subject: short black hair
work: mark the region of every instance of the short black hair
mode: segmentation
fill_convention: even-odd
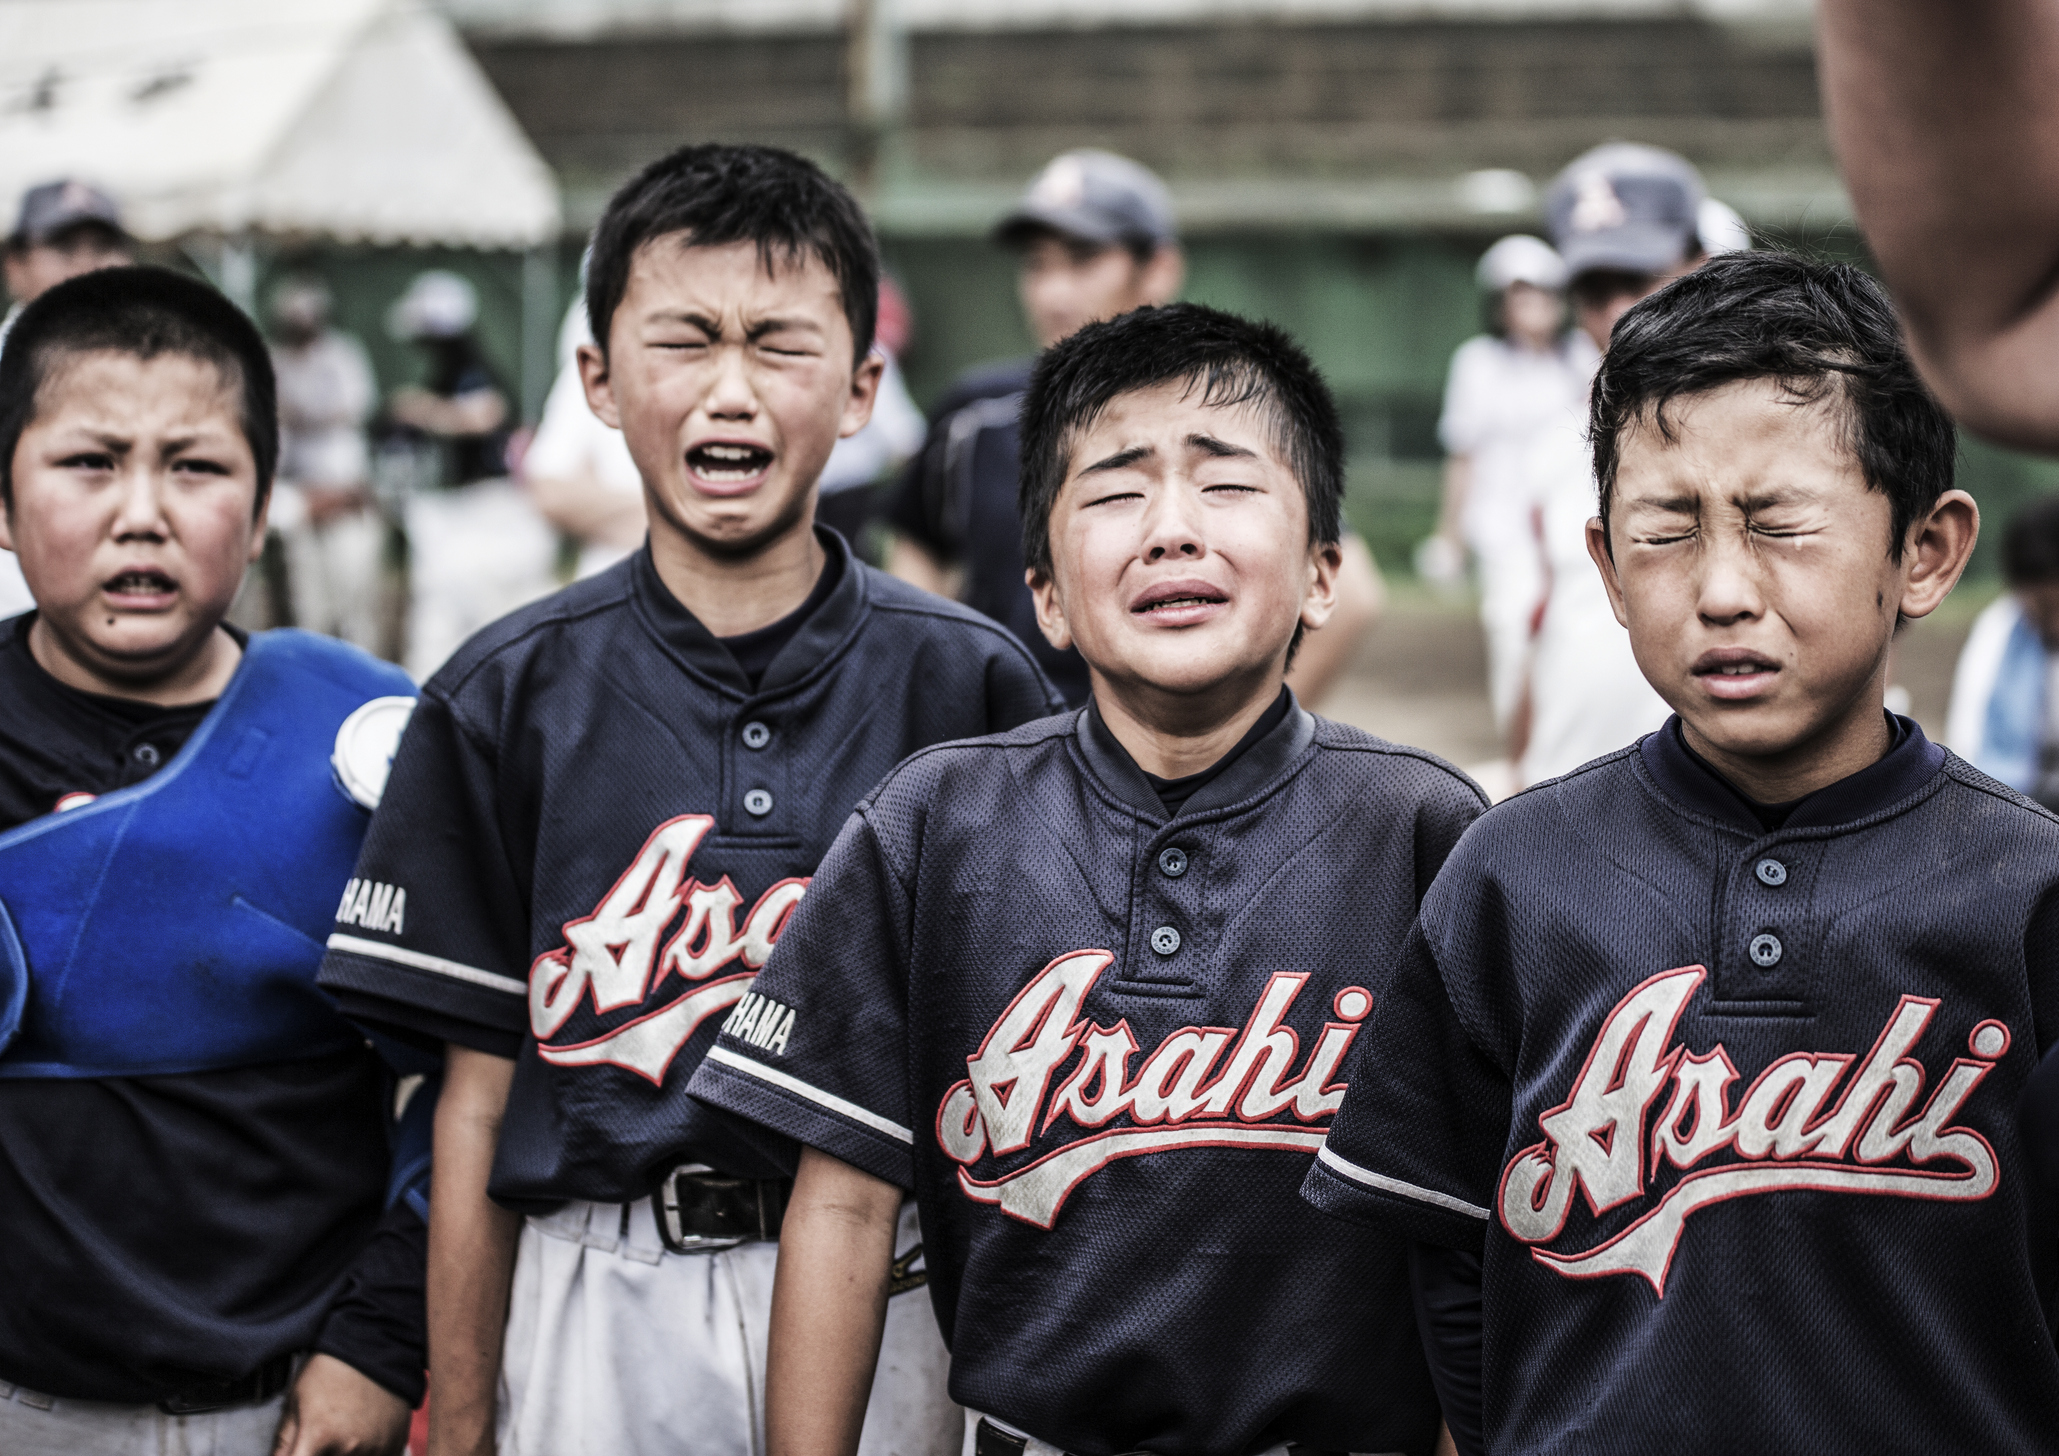
[[[148,361],[166,355],[186,356],[215,366],[227,387],[241,392],[240,424],[256,464],[258,483],[254,511],[267,499],[278,460],[279,433],[275,378],[268,348],[254,323],[216,288],[189,275],[155,266],[126,266],[93,271],[54,286],[25,306],[0,347],[0,505],[13,509],[12,463],[21,436],[36,417],[39,390],[65,357],[94,352],[116,352]]]
[[[1115,319],[1086,326],[1045,352],[1035,367],[1022,405],[1020,499],[1024,560],[1029,567],[1049,577],[1052,570],[1049,527],[1051,513],[1069,470],[1074,440],[1118,397],[1170,381],[1186,381],[1207,406],[1255,404],[1273,414],[1276,444],[1305,492],[1311,544],[1335,544],[1342,532],[1343,434],[1337,407],[1321,375],[1302,349],[1282,329],[1193,303],[1138,308]]]
[[[2011,517],[2003,534],[2000,553],[2004,578],[2012,586],[2025,586],[2059,582],[2059,495],[2049,495],[2026,504]]]
[[[1887,496],[1893,513],[1889,557],[1899,560],[1908,530],[1953,486],[1957,443],[1955,425],[1918,377],[1887,294],[1877,282],[1851,265],[1814,261],[1777,250],[1721,255],[1633,306],[1616,325],[1591,393],[1590,438],[1605,540],[1623,432],[1649,418],[1668,440],[1673,437],[1664,406],[1675,398],[1703,393],[1740,380],[1772,379],[1799,401],[1833,400],[1844,416],[1846,438],[1869,486]]]
[[[593,336],[604,355],[614,314],[626,293],[634,253],[648,241],[677,233],[686,233],[689,246],[723,246],[739,242],[755,243],[765,268],[794,263],[811,251],[836,279],[853,338],[854,358],[861,361],[872,346],[877,321],[880,263],[874,232],[854,196],[810,161],[777,147],[701,144],[680,148],[645,167],[614,194],[594,232],[586,274],[586,303]]]

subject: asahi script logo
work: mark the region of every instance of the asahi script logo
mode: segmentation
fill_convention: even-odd
[[[1514,1238],[1530,1245],[1549,1245],[1564,1230],[1576,1190],[1596,1217],[1644,1197],[1651,1205],[1623,1231],[1584,1252],[1533,1247],[1533,1258],[1567,1277],[1639,1274],[1663,1298],[1668,1270],[1690,1214],[1727,1199],[1795,1190],[1961,1201],[1985,1199],[1997,1185],[1995,1155],[1983,1136],[1951,1122],[2010,1044],[2010,1031],[1998,1021],[1981,1021],[1969,1034],[1970,1058],[1957,1058],[1927,1098],[1925,1068],[1909,1057],[1942,1003],[1932,998],[1903,995],[1867,1054],[1794,1052],[1775,1061],[1734,1097],[1739,1072],[1721,1043],[1701,1055],[1673,1042],[1674,1027],[1707,971],[1697,965],[1656,975],[1627,994],[1608,1015],[1566,1101],[1539,1118],[1545,1141],[1518,1152],[1503,1173],[1498,1199],[1500,1222]],[[1686,1172],[1654,1199],[1652,1186],[1667,1166]]]
[[[687,877],[687,864],[715,821],[706,815],[682,815],[659,826],[590,915],[564,924],[565,946],[538,957],[529,973],[529,1019],[543,1060],[562,1067],[613,1064],[661,1085],[669,1064],[704,1021],[742,1001],[807,886],[805,877],[782,880],[764,892],[738,926],[742,897],[728,876],[712,886]],[[552,1043],[584,999],[598,1018],[634,1008],[637,1014],[584,1041]]]
[[[967,1062],[968,1077],[949,1088],[938,1109],[935,1134],[944,1152],[961,1165],[957,1176],[964,1194],[1034,1226],[1050,1229],[1071,1190],[1116,1159],[1179,1149],[1234,1147],[1315,1153],[1346,1090],[1334,1077],[1373,1000],[1368,991],[1353,985],[1337,992],[1330,1007],[1336,1019],[1323,1025],[1305,1059],[1287,1017],[1309,978],[1306,974],[1275,974],[1242,1028],[1182,1026],[1137,1062],[1141,1049],[1126,1019],[1106,1028],[1079,1016],[1082,1001],[1114,958],[1104,950],[1084,950],[1054,959],[1014,999]],[[1033,1140],[1060,1145],[1020,1166],[977,1177],[977,1166],[1029,1150]],[[1046,1137],[1061,1118],[1083,1135]]]

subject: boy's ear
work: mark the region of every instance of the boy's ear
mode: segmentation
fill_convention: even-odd
[[[1034,567],[1025,571],[1025,580],[1034,600],[1039,628],[1054,649],[1062,651],[1072,646],[1073,641],[1054,579]]]
[[[607,358],[595,343],[580,344],[576,353],[576,360],[589,406],[597,417],[610,426],[619,430],[621,426],[620,414],[613,396],[611,378]]]
[[[870,421],[885,367],[885,360],[873,350],[855,367],[839,430],[839,438],[847,438],[860,432]]]
[[[255,564],[261,558],[266,542],[269,511],[275,495],[275,490],[267,490],[254,511],[251,543],[247,557],[248,564]]]
[[[1627,629],[1628,625],[1623,596],[1615,562],[1608,548],[1606,529],[1600,517],[1596,516],[1586,522],[1585,535],[1587,550],[1600,574],[1614,614],[1619,624]]]
[[[1979,535],[1979,506],[1967,491],[1955,489],[1943,493],[1928,514],[1911,525],[1902,554],[1903,588],[1899,611],[1902,616],[1916,619],[1927,615],[1944,600],[1965,570]]]
[[[1338,597],[1338,581],[1343,565],[1343,550],[1340,542],[1312,545],[1309,554],[1310,583],[1299,617],[1300,624],[1309,630],[1319,630],[1330,620],[1336,608]]]

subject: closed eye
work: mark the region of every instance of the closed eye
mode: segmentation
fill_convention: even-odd
[[[228,464],[203,457],[184,457],[173,462],[171,468],[176,472],[217,476],[227,476],[233,473]]]
[[[1142,500],[1144,494],[1140,491],[1122,491],[1094,497],[1083,502],[1083,507],[1090,507],[1128,500]]]
[[[58,462],[60,467],[66,469],[112,471],[116,463],[113,455],[107,452],[85,451],[65,457]]]

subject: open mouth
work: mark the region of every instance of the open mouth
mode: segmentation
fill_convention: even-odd
[[[103,592],[110,597],[131,601],[157,601],[177,593],[177,582],[165,572],[154,568],[132,567],[117,573],[103,583]]]
[[[691,447],[685,455],[688,468],[698,480],[717,487],[742,485],[757,480],[769,469],[775,458],[772,452],[760,446],[738,442],[708,442]]]
[[[1209,583],[1188,579],[1161,583],[1147,589],[1134,600],[1130,609],[1132,615],[1158,622],[1176,625],[1204,620],[1229,603],[1227,593]]]
[[[1770,684],[1782,669],[1777,661],[1747,649],[1728,648],[1706,651],[1694,664],[1693,674],[1704,683],[1711,694],[1719,698],[1738,699],[1753,696]]]

